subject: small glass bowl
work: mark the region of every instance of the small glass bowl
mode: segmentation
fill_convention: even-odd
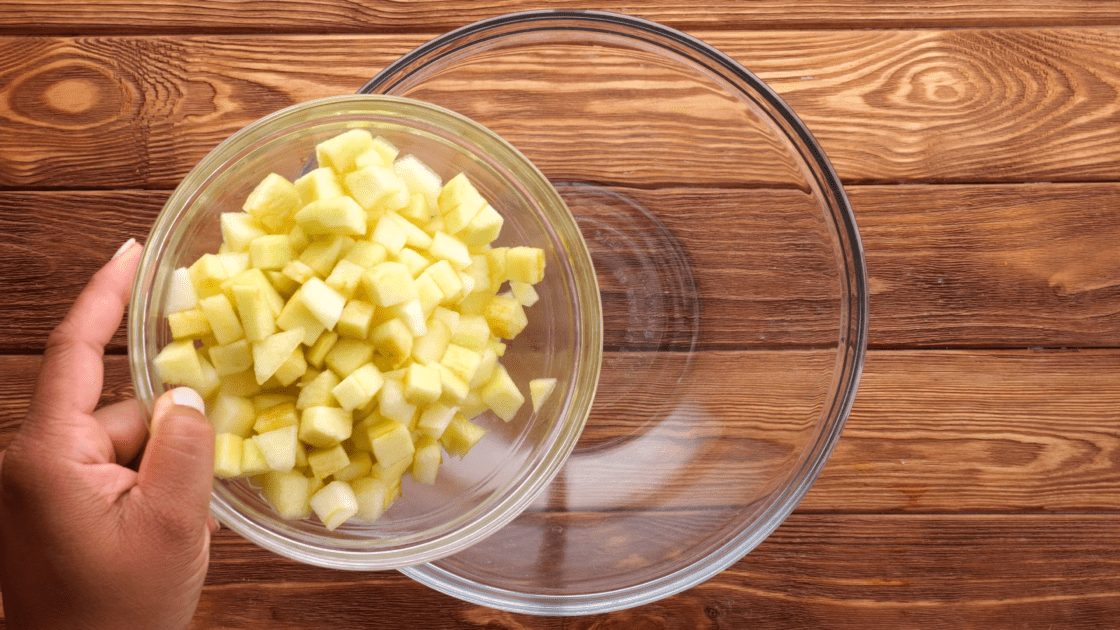
[[[469,602],[516,612],[555,615],[591,614],[643,605],[697,585],[735,563],[774,531],[805,496],[838,441],[857,389],[867,342],[869,284],[855,218],[836,173],[807,127],[782,99],[758,77],[708,43],[662,25],[624,15],[587,11],[531,11],[487,19],[431,40],[384,69],[361,92],[407,96],[455,110],[501,134],[534,162],[565,198],[591,250],[603,298],[605,352],[595,405],[579,442],[553,483],[517,518],[493,536],[455,555],[402,571],[422,583]]]
[[[247,194],[271,171],[293,180],[314,166],[315,145],[348,129],[365,128],[392,141],[404,154],[415,154],[445,179],[463,171],[506,220],[496,245],[528,245],[546,250],[546,278],[536,286],[541,301],[528,309],[530,324],[510,345],[501,361],[524,393],[533,378],[556,377],[556,390],[538,414],[527,400],[516,418],[506,424],[489,412],[476,421],[489,431],[463,460],[445,456],[435,486],[415,484],[407,474],[402,483],[403,496],[374,524],[347,524],[330,532],[315,518],[289,522],[278,517],[248,480],[215,481],[210,509],[221,522],[244,537],[283,556],[314,565],[357,570],[391,569],[429,562],[469,547],[511,521],[545,488],[563,464],[583,429],[596,389],[602,354],[601,304],[590,256],[572,215],[549,182],[520,152],[486,128],[443,108],[399,97],[358,95],[322,99],[290,107],[251,124],[220,144],[189,173],[167,201],[147,240],[132,293],[129,318],[129,357],[137,396],[150,415],[154,400],[166,389],[152,369],[152,359],[171,338],[164,311],[171,272],[217,250],[221,240],[219,213],[240,211]]]

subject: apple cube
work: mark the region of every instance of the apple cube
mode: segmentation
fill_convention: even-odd
[[[343,255],[342,250],[344,242],[342,235],[332,235],[331,237],[310,242],[300,254],[299,260],[310,268],[320,277],[326,277],[333,268],[339,258]]]
[[[525,399],[503,366],[499,365],[495,368],[495,372],[492,378],[482,389],[480,394],[482,399],[499,417],[508,422],[515,416]]]
[[[406,155],[396,160],[393,164],[394,171],[407,188],[414,194],[422,194],[429,205],[434,206],[438,203],[438,199],[441,189],[441,179],[439,175],[416,157],[412,155]]]
[[[437,362],[442,358],[452,337],[451,332],[444,323],[433,319],[426,325],[427,331],[425,335],[414,338],[411,355],[416,360],[425,364]]]
[[[491,337],[490,325],[484,315],[460,315],[459,324],[450,342],[477,352],[486,348]]]
[[[252,430],[258,433],[264,433],[291,426],[299,426],[299,416],[293,402],[283,402],[257,411]]]
[[[340,197],[346,195],[334,170],[328,167],[320,167],[309,172],[296,180],[294,184],[299,194],[303,206],[315,201]]]
[[[538,302],[539,296],[534,287],[530,284],[518,281],[510,281],[510,288],[515,298],[525,307],[529,307]]]
[[[288,221],[300,206],[300,199],[298,191],[292,183],[275,172],[265,177],[248,196],[242,210],[246,211],[265,227],[274,231],[279,231]]]
[[[256,417],[256,412],[251,399],[219,394],[207,415],[217,434],[225,433],[237,435],[243,438],[250,436]]]
[[[484,254],[471,254],[471,264],[464,270],[466,274],[470,276],[473,282],[471,293],[485,291],[493,293],[494,289],[491,285],[490,279],[489,258]]]
[[[539,378],[531,380],[529,386],[534,412],[539,412],[544,403],[550,396],[555,389],[557,382],[557,378]]]
[[[441,307],[436,307],[432,313],[430,319],[439,321],[445,324],[453,334],[458,330],[461,314],[457,311]]]
[[[438,440],[440,438],[453,417],[459,411],[459,407],[446,405],[440,402],[436,402],[427,407],[421,414],[417,426],[417,430],[422,434]]]
[[[417,407],[406,399],[404,382],[395,378],[386,378],[378,394],[378,412],[382,418],[393,420],[406,425],[410,423],[415,415]]]
[[[457,405],[461,403],[470,390],[468,383],[462,379],[443,364],[439,363],[433,365],[440,371],[441,388],[441,399],[450,404]]]
[[[464,381],[468,383],[473,379],[481,362],[481,355],[477,352],[451,342],[439,362]]]
[[[360,282],[362,274],[367,270],[363,267],[345,259],[338,261],[328,277],[325,281],[325,284],[333,289],[345,298],[349,299],[353,297],[356,289]]]
[[[395,491],[390,480],[372,477],[362,477],[352,482],[358,505],[357,517],[366,522],[374,522],[382,515],[388,504],[392,502],[391,493]]]
[[[350,485],[346,482],[336,480],[327,485],[310,497],[311,508],[324,524],[328,530],[334,530],[358,512],[358,504],[357,499]]]
[[[335,479],[349,482],[368,475],[372,468],[373,463],[370,452],[359,451],[353,454],[349,454],[349,464],[344,468],[333,473]]]
[[[450,455],[461,458],[485,435],[486,430],[479,426],[472,423],[461,415],[457,414],[448,425],[439,441]]]
[[[429,436],[422,436],[416,443],[412,469],[413,481],[424,484],[431,485],[435,483],[439,466],[442,462],[442,457],[440,445],[436,440]]]
[[[471,264],[471,255],[466,245],[458,239],[443,232],[436,232],[433,236],[431,245],[427,249],[434,258],[447,260],[456,271],[463,270]]]
[[[407,426],[394,420],[386,419],[369,428],[370,439],[377,462],[383,466],[387,466],[405,459],[411,461],[415,449]]]
[[[408,232],[405,228],[409,223],[392,212],[387,212],[378,219],[370,238],[372,242],[382,245],[390,255],[397,255],[408,242]]]
[[[426,318],[424,315],[423,308],[418,298],[388,307],[388,315],[400,320],[408,329],[413,338],[427,334]]]
[[[388,254],[386,249],[381,244],[370,241],[357,241],[343,259],[358,265],[364,269],[368,269],[385,261]]]
[[[318,144],[316,148],[316,157],[320,167],[329,167],[341,174],[355,169],[355,159],[373,148],[373,137],[366,129],[352,129]]]
[[[494,296],[485,307],[483,314],[495,336],[505,339],[513,339],[523,330],[528,323],[528,319],[520,302],[515,297]]]
[[[398,211],[400,215],[416,225],[425,226],[434,216],[432,209],[436,206],[430,202],[424,194],[419,192],[413,192],[410,196],[409,203],[403,208]]]
[[[494,349],[486,346],[479,354],[481,358],[477,369],[474,378],[469,381],[469,387],[473,389],[479,388],[491,379],[494,371],[498,364],[498,357]]]
[[[227,345],[244,337],[244,331],[229,299],[223,294],[217,294],[202,299],[199,303],[209,323],[213,333],[220,345]]]
[[[320,370],[323,368],[326,355],[333,347],[340,337],[339,333],[332,331],[324,331],[307,350],[305,354],[307,362],[315,368]]]
[[[542,281],[545,267],[545,252],[539,248],[518,246],[509,248],[506,254],[505,267],[506,275],[509,280],[531,284],[535,284]]]
[[[490,205],[486,204],[463,229],[456,233],[456,238],[469,247],[478,247],[493,242],[499,235],[504,223],[503,217]]]
[[[374,312],[374,305],[368,302],[356,300],[350,300],[345,306],[337,324],[337,332],[344,336],[359,339],[368,339]]]
[[[221,393],[234,396],[252,396],[260,392],[260,386],[256,383],[255,376],[251,368],[238,373],[225,375],[219,375],[221,380],[219,390]],[[210,352],[213,354],[213,347]],[[251,363],[251,357],[249,361]]]
[[[299,444],[296,426],[288,426],[252,436],[263,454],[269,467],[274,471],[283,472],[291,471],[295,467],[297,459],[297,450],[302,450]]]
[[[276,332],[276,323],[274,315],[269,305],[261,293],[260,289],[256,286],[236,285],[233,289],[244,337],[251,342],[261,341]]]
[[[425,276],[422,272],[415,280],[414,283],[417,293],[417,299],[420,303],[421,311],[429,316],[439,304],[445,300],[445,296],[442,291],[429,274]]]
[[[408,247],[404,247],[392,260],[402,264],[407,268],[414,279],[433,262],[417,251]]]
[[[294,350],[299,347],[303,337],[303,330],[295,330],[275,333],[262,340],[252,344],[252,350],[254,369],[258,384],[262,384],[275,374],[282,364],[290,358]]]
[[[404,187],[403,183],[392,170],[381,165],[371,164],[344,176],[344,183],[352,198],[367,212],[377,212],[385,209]]]
[[[374,348],[366,342],[349,338],[341,338],[334,345],[325,357],[325,364],[340,375],[348,375],[372,360]]]
[[[288,359],[281,364],[272,377],[285,387],[293,383],[304,375],[307,369],[307,363],[303,352],[298,346],[292,352]]]
[[[185,268],[178,268],[172,272],[169,282],[169,286],[164,308],[165,313],[171,314],[191,310],[197,308],[198,298],[192,282],[189,269]]]
[[[209,322],[204,313],[201,309],[196,308],[168,314],[167,318],[173,339],[179,340],[186,339],[198,339],[212,333]]]
[[[271,470],[264,455],[256,441],[252,439],[243,439],[241,444],[242,448],[241,457],[241,476],[251,476],[270,472]]]
[[[318,278],[312,278],[305,283],[298,293],[300,300],[303,304],[322,325],[326,330],[334,327],[340,317],[347,299]]]
[[[241,436],[229,433],[217,433],[215,437],[214,466],[214,475],[224,479],[233,478],[241,475],[242,445],[243,440]]]
[[[367,215],[365,210],[349,196],[342,196],[328,199],[322,199],[310,202],[295,214],[295,220],[308,236],[312,236],[321,234],[364,235],[367,230]]]
[[[456,233],[468,224],[487,202],[463,173],[459,173],[445,184],[439,193],[437,201],[445,222],[446,229],[451,233]]]
[[[316,342],[325,329],[324,325],[318,319],[305,305],[302,299],[302,289],[294,294],[285,305],[282,311],[276,319],[277,326],[283,331],[301,331],[301,343],[310,346]]]
[[[326,448],[312,449],[307,455],[308,464],[313,474],[319,479],[323,479],[336,473],[349,465],[350,460],[341,443],[331,447]]]
[[[351,412],[335,407],[329,407],[317,406],[304,409],[299,429],[299,439],[312,446],[323,448],[332,446],[350,437],[353,424]]]
[[[251,241],[258,237],[265,236],[266,232],[253,216],[244,212],[228,212],[221,214],[219,222],[223,240],[229,251],[236,252],[243,252],[247,250]]]
[[[413,341],[413,337],[407,326],[400,320],[395,318],[387,321],[374,328],[371,337],[378,354],[385,356],[394,367],[399,367],[410,357]]]
[[[418,363],[413,363],[408,368],[404,382],[405,386],[404,394],[407,400],[419,406],[427,405],[439,399],[442,390],[439,371],[435,368],[422,365]]]
[[[321,407],[336,406],[337,402],[334,398],[332,391],[340,382],[340,378],[330,370],[325,370],[303,386],[295,405],[297,409],[304,410],[314,407]]]
[[[309,479],[297,471],[288,471],[284,472],[272,472],[265,474],[262,485],[263,494],[270,504],[283,519],[300,519],[309,517],[311,513],[309,486]]]
[[[336,386],[332,389],[332,393],[343,409],[350,411],[368,404],[382,387],[384,380],[379,370],[370,362],[353,371]]]
[[[366,292],[377,306],[387,307],[414,299],[418,297],[412,276],[407,267],[399,263],[393,262],[383,262],[368,270],[363,274],[361,279]]]
[[[173,385],[185,385],[194,387],[204,381],[204,376],[197,351],[192,340],[174,341],[164,347],[153,361],[154,366],[160,379],[164,382]]]
[[[451,303],[461,296],[463,288],[462,281],[457,272],[447,260],[438,260],[421,273],[420,277],[428,276],[439,288],[443,295],[442,303]]]
[[[229,277],[225,267],[216,254],[205,254],[188,268],[190,279],[198,297],[207,297],[221,293],[221,283]]]

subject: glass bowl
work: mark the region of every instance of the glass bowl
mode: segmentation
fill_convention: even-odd
[[[521,390],[527,392],[530,378],[557,377],[557,388],[538,414],[527,401],[509,424],[489,412],[476,421],[490,432],[461,460],[445,456],[435,486],[416,484],[405,474],[402,497],[374,524],[347,524],[330,532],[315,518],[298,521],[281,520],[247,480],[215,481],[210,509],[221,522],[247,539],[284,556],[315,565],[349,569],[391,569],[431,561],[466,548],[503,526],[525,508],[556,474],[584,426],[594,396],[601,360],[601,308],[591,259],[572,216],[550,183],[517,150],[485,128],[442,108],[397,97],[358,95],[323,99],[290,107],[255,122],[224,141],[189,173],[166,203],[146,241],[132,295],[129,318],[129,356],[137,397],[149,412],[164,386],[152,371],[152,358],[171,340],[163,309],[172,271],[218,249],[221,239],[219,213],[240,210],[248,193],[271,171],[293,180],[314,166],[315,145],[351,128],[366,128],[396,144],[402,155],[414,154],[447,180],[463,171],[506,220],[496,245],[528,245],[546,250],[546,278],[536,286],[541,300],[528,309],[530,324],[509,346],[501,361]]]
[[[517,519],[487,539],[443,560],[403,570],[411,578],[463,600],[508,611],[560,615],[606,612],[648,603],[698,584],[739,560],[777,528],[805,495],[834,448],[855,396],[866,346],[868,317],[867,277],[857,227],[840,182],[820,146],[786,103],[740,64],[696,38],[641,19],[600,12],[541,11],[507,15],[474,24],[434,39],[389,66],[361,90],[432,102],[481,122],[517,147],[548,177],[568,204],[591,250],[604,308],[604,358],[598,393],[582,438],[554,481]]]

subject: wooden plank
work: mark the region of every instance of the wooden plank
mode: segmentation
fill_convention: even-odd
[[[758,627],[798,630],[808,627],[861,630],[868,628],[927,629],[1031,627],[1060,627],[1099,630],[1112,629],[1120,607],[1120,580],[1113,551],[1120,542],[1120,517],[1113,515],[930,516],[793,515],[752,553],[712,579],[673,597],[627,611],[585,617],[545,618],[506,613],[465,603],[424,587],[397,573],[354,573],[307,567],[274,556],[224,530],[212,546],[211,567],[193,628],[271,628],[282,630],[320,628],[330,624],[367,628],[434,627],[481,627],[505,629],[680,628],[735,628]]]
[[[112,0],[85,3],[69,0],[51,4],[43,0],[14,0],[0,6],[0,33],[7,35],[138,33],[353,33],[449,30],[478,20],[517,11],[542,8],[534,3],[509,1],[473,2],[449,6],[428,0],[400,4],[381,0],[357,3],[347,0],[279,4],[262,0],[235,2],[228,0],[162,0],[138,4]],[[940,27],[1098,25],[1120,23],[1120,11],[1106,0],[1076,0],[1056,4],[1039,0],[998,0],[980,5],[963,4],[954,0],[925,0],[921,3],[877,2],[866,0],[835,0],[826,3],[807,1],[783,2],[776,0],[746,3],[725,1],[692,4],[637,0],[625,4],[555,0],[547,7],[572,10],[591,9],[624,13],[683,29],[866,28],[873,27]]]
[[[871,287],[871,343],[873,347],[1116,347],[1120,334],[1120,235],[1115,208],[1120,208],[1120,184],[1068,184],[1062,185],[906,186],[849,187],[866,254]],[[560,186],[588,239],[600,275],[608,349],[773,347],[828,345],[839,316],[838,279],[831,274],[825,224],[810,222],[804,197],[791,191],[594,189]],[[0,352],[37,352],[89,277],[128,237],[144,238],[168,195],[162,191],[0,192],[0,274],[5,278],[6,300],[0,307]],[[691,278],[672,273],[682,261],[691,267]],[[637,208],[653,208],[661,224],[650,221]],[[114,353],[125,350],[123,333],[109,346]],[[693,283],[700,300],[689,297]],[[704,330],[697,335],[697,312]]]
[[[704,31],[696,33],[767,80],[808,124],[846,183],[932,182],[1106,181],[1120,179],[1120,146],[1110,140],[1119,118],[1112,98],[1120,87],[1120,30],[1094,28],[863,31]],[[425,41],[426,35],[7,38],[0,41],[0,178],[0,188],[172,188],[204,154],[237,129],[281,107],[323,96],[352,93],[391,60]],[[607,52],[593,73],[579,50],[489,58],[453,79],[434,80],[413,94],[450,105],[498,131],[557,179],[651,186],[666,181],[763,183],[790,173],[758,151],[742,112],[713,93],[676,91],[672,72],[652,73],[641,84],[617,91],[618,68],[633,68],[633,61],[614,67]],[[548,99],[523,91],[540,80],[559,85],[564,98]],[[661,117],[662,125],[634,124],[628,111]],[[628,157],[654,151],[665,159],[635,166]]]
[[[1120,441],[1115,432],[1115,410],[1120,408],[1120,350],[1043,352],[1024,351],[870,351],[856,403],[835,452],[799,511],[824,513],[1045,512],[1114,512],[1120,510]],[[784,462],[811,429],[814,412],[823,404],[822,355],[792,351],[700,352],[690,369],[681,369],[681,353],[665,353],[659,370],[637,370],[648,357],[607,356],[594,411],[570,467],[540,499],[534,509],[602,510],[728,506],[734,498],[761,496],[764,475]],[[26,409],[38,363],[37,356],[0,356],[0,370],[8,376],[0,386],[0,449],[9,443]],[[131,391],[126,358],[112,355],[107,358],[107,401],[120,399]],[[683,463],[682,470],[670,471],[656,465],[669,456]],[[603,485],[603,477],[619,481]]]

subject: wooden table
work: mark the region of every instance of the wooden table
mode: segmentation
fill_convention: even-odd
[[[870,345],[860,391],[841,441],[824,472],[796,512],[754,552],[706,584],[639,609],[585,618],[541,618],[497,612],[443,596],[394,572],[361,574],[311,568],[280,559],[223,530],[213,542],[211,568],[195,628],[1005,628],[1115,628],[1120,610],[1120,242],[1120,6],[1106,0],[994,0],[982,3],[769,0],[679,3],[649,0],[589,6],[558,0],[555,7],[612,9],[665,23],[709,41],[758,74],[789,102],[820,140],[847,187],[861,231],[872,283]],[[6,0],[0,7],[0,368],[0,446],[7,445],[25,410],[44,340],[89,276],[128,237],[143,237],[177,181],[215,144],[252,120],[294,102],[353,92],[388,63],[439,33],[478,19],[538,5],[523,2],[164,0],[143,4],[113,0]],[[123,334],[118,334],[107,358],[106,401],[130,395]]]

